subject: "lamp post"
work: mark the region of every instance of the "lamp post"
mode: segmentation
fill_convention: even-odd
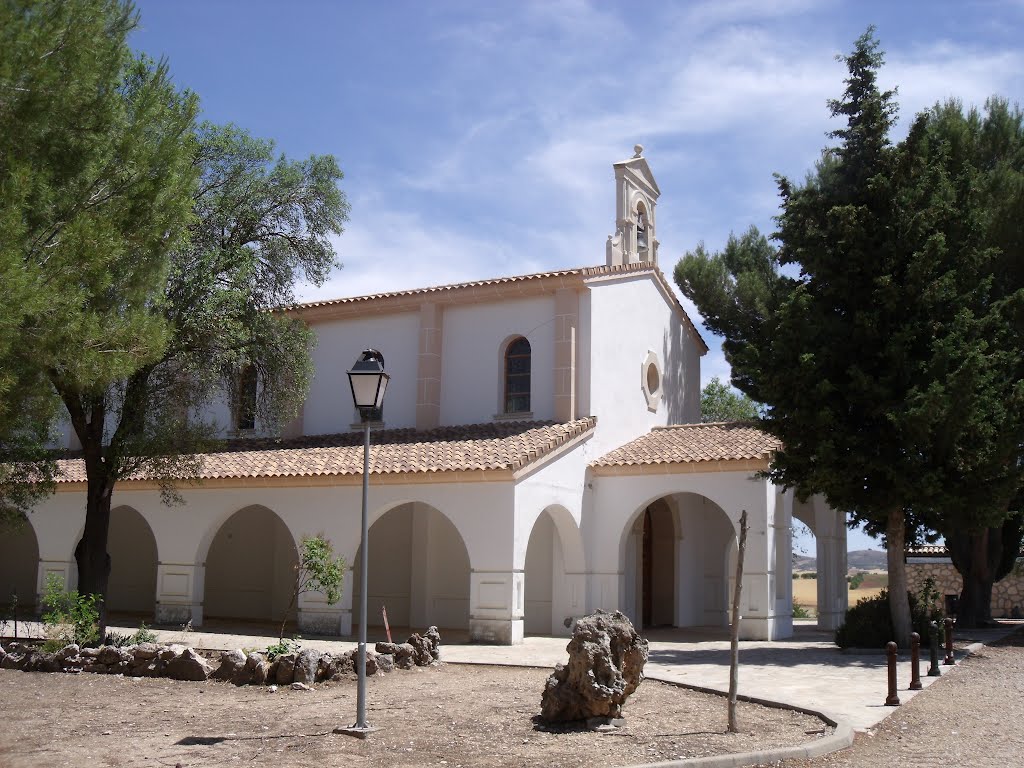
[[[364,430],[364,441],[361,533],[361,572],[360,625],[357,668],[358,679],[357,700],[357,721],[352,727],[342,730],[362,737],[373,729],[366,723],[366,651],[368,575],[368,501],[370,423],[373,412],[381,408],[390,376],[384,372],[384,361],[381,352],[367,348],[347,373],[355,406],[359,410]]]

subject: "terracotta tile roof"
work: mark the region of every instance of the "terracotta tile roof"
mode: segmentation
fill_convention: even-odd
[[[593,429],[597,418],[588,417],[565,423],[541,422],[503,422],[447,427],[421,432],[411,429],[378,430],[371,433],[371,475],[486,470],[519,470],[574,438]],[[287,440],[252,439],[229,441],[222,450],[204,455],[200,479],[361,475],[363,463],[363,432],[303,437]],[[82,459],[66,459],[58,462],[64,473],[58,482],[83,482],[86,478]],[[145,474],[130,476],[127,480],[146,480]]]
[[[635,466],[737,460],[767,459],[782,445],[777,439],[744,422],[721,422],[716,423],[690,424],[656,427],[650,432],[610,452],[591,463],[593,467]]]
[[[371,307],[378,311],[402,311],[411,310],[424,300],[442,303],[471,303],[520,296],[534,295],[580,285],[590,280],[636,274],[652,274],[683,318],[685,323],[706,352],[708,348],[698,330],[677,298],[668,280],[657,265],[644,262],[613,266],[603,265],[501,277],[460,283],[303,303],[286,308],[285,312],[298,314],[310,321],[334,316],[338,313],[357,308],[362,312],[370,311]]]

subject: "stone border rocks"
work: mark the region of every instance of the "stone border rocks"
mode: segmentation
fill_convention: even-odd
[[[294,653],[279,654],[271,660],[262,652],[247,653],[239,649],[223,652],[216,665],[192,648],[177,644],[167,645],[149,643],[120,647],[107,645],[94,648],[82,648],[77,645],[69,645],[54,653],[45,652],[38,646],[13,642],[5,648],[0,645],[0,668],[45,672],[116,674],[132,677],[160,677],[189,681],[218,680],[238,685],[300,686],[307,688],[315,683],[340,680],[355,674],[357,650],[335,655],[310,648]],[[440,633],[433,625],[422,635],[415,633],[403,644],[378,644],[377,651],[366,651],[366,671],[368,675],[384,674],[398,667],[403,669],[440,664]]]

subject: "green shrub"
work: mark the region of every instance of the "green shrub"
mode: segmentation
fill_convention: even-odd
[[[817,575],[816,572],[805,572],[800,575],[800,578],[805,579],[816,579]]]
[[[888,589],[882,589],[877,596],[864,598],[858,601],[856,605],[847,610],[844,624],[837,629],[835,635],[835,643],[841,648],[883,648],[895,637],[890,614]],[[926,594],[918,595],[908,593],[911,611],[912,630],[920,634],[923,644],[927,642],[930,621],[940,617],[928,608],[930,604]]]
[[[97,644],[100,639],[99,626],[99,610],[98,605],[103,598],[98,594],[80,595],[77,590],[66,591],[59,576],[51,573],[47,577],[42,598],[44,632],[46,636],[43,649],[52,652],[73,643],[84,647]]]
[[[852,577],[848,577],[849,588],[855,590],[859,588],[864,581],[865,575],[861,572],[856,572]]]
[[[797,601],[793,600],[793,610],[792,617],[795,619],[808,619],[812,617],[808,609]]]
[[[131,635],[117,633],[108,631],[103,642],[104,645],[119,647],[125,647],[133,644]]]
[[[266,650],[267,657],[269,661],[273,661],[276,656],[289,653],[298,652],[302,646],[298,641],[302,639],[301,636],[295,636],[294,639],[281,638],[278,643],[268,646]]]
[[[136,645],[144,643],[157,643],[157,635],[141,621],[138,629],[131,637],[131,644]]]

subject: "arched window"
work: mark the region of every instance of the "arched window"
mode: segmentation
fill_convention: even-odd
[[[642,202],[637,204],[636,221],[637,249],[640,260],[646,260],[646,256],[649,249],[648,224],[646,208]]]
[[[530,411],[531,346],[525,337],[518,337],[508,345],[505,355],[505,390],[504,413],[525,413]]]
[[[235,413],[236,430],[240,431],[255,430],[255,424],[257,397],[257,375],[256,368],[251,364],[245,366],[240,373]]]

